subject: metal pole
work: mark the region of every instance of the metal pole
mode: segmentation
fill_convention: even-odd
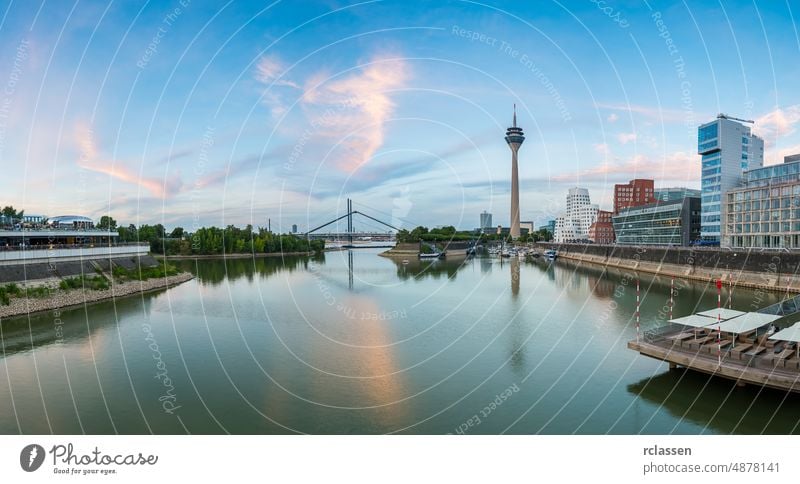
[[[718,333],[717,337],[718,347],[718,365],[721,366],[721,296],[722,280],[718,279],[716,284],[718,291]]]
[[[674,303],[673,299],[674,291],[674,278],[675,277],[671,278],[670,294],[669,305],[669,319],[672,320],[673,318],[673,309]]]
[[[636,284],[636,322],[637,340],[638,344],[640,337],[640,287],[639,280],[637,277]]]
[[[733,290],[732,285],[732,274],[733,273],[729,274],[729,309],[733,308],[732,307]]]

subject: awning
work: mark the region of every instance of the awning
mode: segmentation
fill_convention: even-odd
[[[679,318],[670,320],[668,322],[685,326],[700,328],[709,326],[714,325],[717,323],[716,319],[704,316],[697,314],[693,314]]]
[[[782,316],[752,312],[748,312],[740,316],[724,321],[719,324],[719,331],[738,334],[745,333],[756,329],[766,325],[780,318]]]
[[[712,309],[697,313],[702,316],[712,317],[712,318],[716,319],[719,313],[721,320],[726,320],[734,318],[742,315],[746,313],[744,312],[730,309],[726,308],[722,308],[718,309]]]
[[[769,337],[770,340],[776,340],[796,342],[800,342],[800,322],[788,328],[781,330]]]

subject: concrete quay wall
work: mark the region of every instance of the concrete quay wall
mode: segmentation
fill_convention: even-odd
[[[639,271],[707,282],[722,279],[727,282],[730,278],[735,285],[784,292],[793,292],[800,293],[800,252],[771,250],[711,248],[627,246],[582,244],[540,244],[540,246],[557,250],[560,258],[568,259],[634,271]]]

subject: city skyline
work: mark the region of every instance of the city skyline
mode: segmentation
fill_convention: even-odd
[[[765,139],[764,165],[781,163],[784,155],[800,152],[800,102],[794,89],[798,40],[789,5],[707,2],[689,7],[619,2],[610,14],[591,2],[565,6],[555,2],[529,6],[508,3],[372,4],[309,3],[301,8],[283,2],[263,9],[243,5],[235,11],[186,2],[154,2],[140,9],[129,6],[10,4],[3,14],[1,31],[7,48],[0,59],[0,159],[4,169],[2,202],[33,213],[99,216],[108,212],[121,223],[162,223],[167,226],[265,225],[268,217],[280,231],[313,225],[343,211],[346,197],[413,225],[473,227],[475,212],[509,213],[510,178],[507,148],[499,138],[508,124],[508,105],[515,103],[529,139],[520,168],[520,217],[542,223],[564,211],[563,193],[573,185],[589,188],[601,208],[610,208],[614,184],[637,178],[654,178],[657,187],[677,186],[700,188],[700,156],[696,154],[698,126],[713,120],[719,112],[756,120],[752,131]]]

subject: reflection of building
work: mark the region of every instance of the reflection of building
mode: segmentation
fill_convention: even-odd
[[[722,242],[722,246],[733,247],[800,248],[800,155],[786,156],[783,164],[773,165],[748,171],[743,174],[742,186],[728,191],[725,195],[723,210],[725,221]]]
[[[575,187],[569,189],[567,197],[566,210],[565,215],[558,217],[555,222],[554,235],[555,242],[579,242],[588,240],[589,232],[589,228],[597,219],[598,206],[591,204],[588,190],[584,188]]]
[[[686,246],[699,239],[700,223],[700,199],[696,197],[688,197],[681,200],[666,202],[658,202],[637,207],[629,208],[612,217],[617,245],[661,245]]]
[[[704,242],[712,244],[721,242],[721,197],[740,183],[743,171],[763,167],[763,139],[751,134],[751,129],[721,113],[715,121],[701,125],[698,129],[698,154],[702,155],[701,160],[702,217],[701,224],[701,235]]]
[[[519,293],[520,287],[520,262],[518,257],[514,257],[510,259],[511,282],[511,288],[512,296],[516,297]]]
[[[618,213],[622,210],[626,208],[638,206],[654,202],[654,181],[647,179],[634,179],[625,184],[615,184],[614,189],[614,213]]]
[[[597,219],[589,228],[588,239],[595,244],[613,244],[615,239],[612,218],[612,214],[610,211],[598,210],[597,215]]]
[[[514,238],[520,238],[520,219],[519,196],[518,161],[518,151],[525,139],[522,128],[517,127],[516,120],[516,113],[514,107],[513,126],[508,128],[506,134],[505,139],[512,152],[511,200],[510,227],[510,235]]]
[[[666,188],[655,189],[655,200],[661,202],[668,202],[670,201],[681,200],[686,197],[701,197],[701,192],[697,189],[691,189],[683,187],[670,187]]]
[[[484,211],[480,215],[480,226],[481,231],[486,231],[492,228],[492,214]]]

